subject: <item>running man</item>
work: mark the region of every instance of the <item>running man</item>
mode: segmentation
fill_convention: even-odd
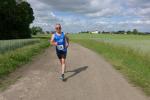
[[[67,54],[67,49],[69,45],[69,39],[64,32],[61,31],[61,25],[60,24],[56,24],[55,27],[56,32],[52,35],[50,42],[51,42],[51,45],[56,46],[56,53],[60,61],[61,65],[61,80],[65,81],[64,80],[64,75],[66,66],[66,62],[65,62]]]

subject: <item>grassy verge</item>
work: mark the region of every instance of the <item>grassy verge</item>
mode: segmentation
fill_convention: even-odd
[[[103,55],[116,69],[121,71],[130,81],[139,86],[143,89],[148,96],[150,96],[150,65],[149,56],[142,55],[138,52],[136,52],[133,50],[132,49],[121,46],[117,46],[112,44],[101,42],[90,39],[73,39],[73,43],[74,42],[78,43],[92,50],[97,52],[98,53]]]
[[[12,51],[2,54],[0,54],[0,75],[1,79],[2,77],[7,75],[11,72],[13,71],[18,67],[26,63],[31,60],[33,56],[39,54],[43,49],[48,47],[49,46],[49,42],[48,44],[47,40],[42,40],[38,43],[36,43],[32,45],[25,46],[21,48],[15,49],[17,50]]]

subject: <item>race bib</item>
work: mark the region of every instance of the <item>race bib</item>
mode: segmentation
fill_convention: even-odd
[[[64,48],[64,46],[62,45],[57,45],[57,49],[59,50],[63,50]]]

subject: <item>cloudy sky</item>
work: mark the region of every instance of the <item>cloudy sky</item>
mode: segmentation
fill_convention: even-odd
[[[61,23],[63,27],[63,31],[68,32],[76,32],[89,30],[90,31],[98,30],[101,31],[110,31],[125,30],[129,30],[135,28],[139,30],[144,32],[149,31],[150,33],[150,0],[27,0],[31,5],[34,11],[35,20],[34,21],[32,25],[36,26],[40,26],[46,31],[52,31],[54,28],[55,23]]]

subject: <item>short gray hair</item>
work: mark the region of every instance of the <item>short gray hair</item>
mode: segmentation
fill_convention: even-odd
[[[60,23],[56,23],[55,28],[57,25],[61,26],[61,24]]]

